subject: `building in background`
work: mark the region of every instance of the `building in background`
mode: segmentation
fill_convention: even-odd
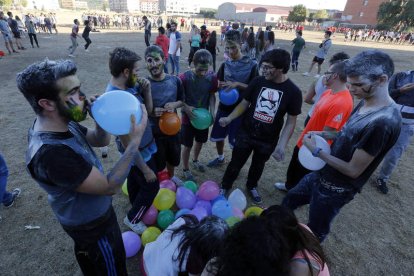
[[[47,10],[56,10],[60,9],[59,1],[57,0],[28,0],[27,3],[27,9]]]
[[[168,15],[191,15],[200,13],[200,6],[199,1],[193,0],[160,0],[159,5],[160,11]]]
[[[109,0],[109,8],[111,11],[120,12],[136,12],[140,11],[140,7],[139,0]]]
[[[140,3],[140,9],[142,13],[144,13],[155,14],[160,12],[159,1],[157,0],[142,0]]]
[[[377,25],[377,15],[379,8],[380,4],[388,0],[347,0],[346,6],[342,16],[342,20],[354,24],[365,24],[373,26]]]
[[[289,12],[294,8],[288,7],[254,4],[234,3],[227,2],[219,5],[216,17],[222,20],[232,20],[244,22],[250,24],[275,23],[284,21],[288,18]]]

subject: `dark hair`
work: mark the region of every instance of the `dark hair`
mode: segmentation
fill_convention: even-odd
[[[260,31],[258,35],[258,40],[257,47],[259,52],[261,52],[264,48],[264,31]]]
[[[165,56],[163,50],[157,45],[152,45],[146,48],[144,56],[147,57],[151,52],[155,52],[159,53],[163,60],[164,58],[165,60]]]
[[[251,32],[248,36],[246,41],[248,45],[249,48],[251,49],[255,47],[255,38],[254,33]]]
[[[143,16],[142,19],[145,20],[148,18],[145,16]]]
[[[325,31],[325,35],[326,33],[329,37],[330,35],[331,37],[332,33],[331,31]]]
[[[344,52],[337,52],[339,53],[334,54],[329,61],[329,62],[331,65],[336,62],[339,61],[346,60],[350,58],[350,56]]]
[[[165,28],[161,26],[161,27],[158,28],[158,30],[161,34],[165,34]]]
[[[134,52],[126,48],[122,47],[117,47],[110,53],[109,64],[109,68],[112,76],[117,77],[126,69],[132,70],[134,66],[134,65],[137,61],[141,60],[140,56]]]
[[[75,19],[73,21],[75,25],[78,21],[78,19]]]
[[[391,78],[394,72],[394,65],[393,61],[388,54],[381,51],[375,50],[368,50],[360,53],[354,57],[348,60],[345,69],[346,75],[352,77],[356,77],[360,76],[368,79],[371,81],[377,80],[380,76],[384,74]]]
[[[264,53],[260,62],[261,63],[265,62],[270,63],[277,69],[282,69],[283,74],[285,74],[289,71],[290,65],[290,53],[283,49],[274,49]]]
[[[239,31],[230,29],[232,30],[227,31],[225,35],[225,41],[230,41],[235,43],[240,44],[241,40],[241,36]]]
[[[273,31],[268,31],[267,36],[268,40],[269,40],[271,45],[273,45],[275,40],[275,35]]]
[[[12,16],[12,12],[8,11],[7,14],[8,16]]]
[[[203,64],[208,65],[212,64],[212,56],[210,52],[208,50],[204,49],[200,49],[195,52],[193,59],[194,64]]]
[[[88,20],[84,20],[84,24],[85,26],[89,24],[90,21]]]
[[[239,24],[235,22],[236,23],[232,23],[232,28],[233,30],[237,30],[239,28]]]
[[[296,32],[298,35],[302,36],[302,31],[300,30]]]
[[[314,257],[322,266],[325,264],[326,260],[324,253],[318,239],[309,231],[299,224],[297,219],[292,210],[279,205],[274,205],[264,210],[260,216],[267,220],[270,226],[281,234],[280,238],[284,241],[282,242],[287,245],[288,249],[287,252],[289,260],[294,256],[296,252],[301,251],[308,265],[311,275],[313,275],[312,264],[307,256],[306,251]]]
[[[177,22],[173,21],[170,23],[172,27],[172,25],[173,25],[177,26]]]
[[[347,76],[345,72],[346,61],[337,61],[332,64],[332,68],[331,71],[336,73],[338,76],[341,82],[345,83],[347,80]]]
[[[217,268],[217,275],[224,276],[237,276],[276,275],[288,275],[290,260],[286,253],[286,247],[283,243],[278,233],[271,228],[264,218],[255,216],[251,216],[236,224],[230,231],[224,241],[221,253],[216,260],[212,262],[212,266]]]
[[[171,24],[170,23],[166,23],[166,28],[169,30],[171,28]]]
[[[212,31],[208,39],[208,43],[210,48],[212,48],[212,49],[216,47],[217,42],[217,38],[216,31]]]
[[[44,61],[38,62],[28,66],[21,72],[17,74],[16,80],[18,88],[30,104],[36,114],[41,114],[43,108],[37,104],[40,99],[46,99],[54,101],[59,101],[59,91],[55,84],[59,79],[76,74],[77,68],[74,62],[70,60],[62,60],[54,61],[46,59]]]
[[[191,215],[184,215],[184,218],[190,218],[190,223],[187,223],[172,231],[171,240],[178,234],[183,234],[179,247],[178,246],[179,253],[177,257],[174,261],[179,261],[179,267],[181,267],[190,249],[195,252],[195,254],[201,258],[203,268],[209,260],[218,255],[222,247],[223,242],[229,227],[227,223],[221,218],[214,216],[209,216],[202,219],[199,223],[195,217]]]

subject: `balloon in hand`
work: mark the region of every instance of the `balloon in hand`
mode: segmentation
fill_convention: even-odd
[[[161,131],[162,132],[167,135],[174,135],[178,133],[181,127],[181,121],[177,114],[173,112],[166,112],[160,117],[159,122],[159,127]]]
[[[125,135],[129,133],[131,126],[131,115],[135,115],[136,123],[139,124],[142,117],[142,111],[140,103],[135,96],[128,92],[120,90],[113,90],[105,93],[94,102],[91,109],[93,117],[99,126],[106,131],[114,135]]]
[[[223,89],[219,91],[219,98],[221,103],[225,105],[232,105],[236,103],[239,97],[239,93],[237,89],[234,88],[230,90]]]
[[[207,129],[212,123],[212,117],[210,113],[207,109],[201,108],[196,108],[191,112],[194,114],[194,118],[191,120],[191,124],[192,124],[194,128],[201,130]]]

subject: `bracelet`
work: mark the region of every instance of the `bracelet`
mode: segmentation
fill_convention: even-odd
[[[315,157],[319,157],[320,153],[322,150],[321,148],[317,147],[312,151],[312,155]]]

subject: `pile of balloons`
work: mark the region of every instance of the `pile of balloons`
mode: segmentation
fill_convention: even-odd
[[[142,222],[149,226],[144,232],[141,237],[141,241],[143,246],[151,242],[155,241],[160,234],[164,230],[178,218],[185,214],[191,214],[197,217],[200,222],[205,216],[214,215],[226,220],[230,227],[234,225],[245,217],[255,215],[259,215],[263,210],[259,207],[254,206],[246,209],[247,205],[246,197],[240,189],[236,189],[229,195],[228,200],[220,194],[220,190],[219,186],[216,182],[209,180],[206,181],[199,186],[193,181],[186,181],[183,186],[177,187],[173,181],[168,179],[160,182],[160,189],[151,206],[146,212],[142,218]],[[127,256],[135,252],[129,247]]]

